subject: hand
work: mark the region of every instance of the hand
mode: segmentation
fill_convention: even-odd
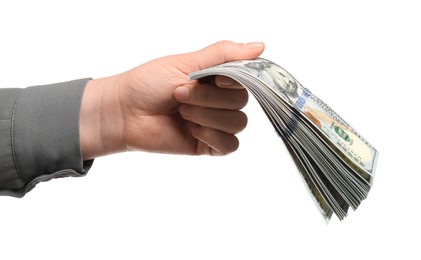
[[[82,153],[85,160],[112,153],[132,150],[199,155],[201,154],[222,155],[235,151],[240,143],[234,135],[243,130],[247,123],[247,116],[239,110],[246,105],[248,98],[247,91],[237,83],[229,78],[218,76],[210,82],[203,82],[189,79],[188,75],[192,72],[230,61],[245,59],[253,59],[259,56],[264,50],[264,45],[260,43],[239,44],[227,41],[222,41],[201,50],[189,53],[164,57],[151,61],[129,71],[111,77],[91,80],[87,84],[82,101],[80,125],[80,134]]]

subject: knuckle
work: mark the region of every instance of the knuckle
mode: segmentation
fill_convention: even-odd
[[[237,150],[239,146],[239,142],[238,138],[234,135],[228,135],[230,136],[226,136],[224,141],[217,150],[221,155],[226,155],[236,151]]]
[[[229,134],[236,134],[244,130],[247,125],[248,119],[246,115],[246,114],[241,111],[237,111],[236,113],[232,115],[232,119],[229,121],[230,123],[229,127],[226,132]]]
[[[216,42],[215,45],[216,48],[221,51],[225,50],[228,44],[232,43],[231,41],[227,40],[223,40]]]
[[[210,153],[213,155],[226,155],[231,153],[237,150],[239,146],[239,140],[235,135],[231,134],[224,133],[210,129],[206,127],[200,127],[196,132],[194,136],[198,139],[207,144],[210,149]]]
[[[241,108],[244,108],[248,102],[249,94],[248,96],[248,91],[244,89],[239,91],[241,91],[240,97],[241,96],[242,103],[241,104]]]
[[[241,90],[233,90],[236,91],[235,96],[235,109],[239,109],[238,110],[243,108],[247,105],[249,97],[248,94],[247,90],[243,89],[239,89]]]
[[[239,113],[237,125],[237,129],[236,133],[237,133],[245,129],[247,125],[248,121],[248,119],[247,115],[243,112],[239,111]]]
[[[231,142],[230,143],[223,152],[224,155],[225,153],[225,155],[236,151],[239,147],[239,141],[237,137],[233,135],[232,138]]]
[[[214,46],[216,48],[216,52],[218,56],[219,54],[219,60],[222,60],[224,62],[228,60],[227,57],[227,53],[228,45],[233,42],[227,40],[223,40],[215,43]]]

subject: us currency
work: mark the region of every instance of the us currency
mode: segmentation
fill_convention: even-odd
[[[312,197],[326,221],[329,221],[333,213],[341,220],[346,217],[349,206],[355,210],[367,196],[373,182],[378,154],[376,149],[330,107],[306,88],[301,85],[293,76],[280,66],[266,59],[260,58],[253,60],[245,60],[226,63],[190,74],[191,80],[213,75],[222,75],[230,77],[239,82],[253,94],[277,132],[284,142],[296,165]]]

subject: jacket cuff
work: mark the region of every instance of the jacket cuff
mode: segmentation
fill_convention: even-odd
[[[21,197],[38,183],[58,177],[73,176],[84,176],[92,165],[92,161],[83,162],[80,145],[79,130],[80,107],[85,86],[89,79],[82,79],[73,81],[48,85],[30,87],[25,89],[20,93],[15,106],[12,123],[12,151],[14,155],[15,167],[20,178],[26,184],[22,188],[10,191],[8,195]]]
[[[22,92],[22,89],[12,88],[14,89],[1,89],[0,92],[0,191],[7,189],[15,189],[24,186],[24,182],[19,176],[17,172],[15,163],[14,159],[14,155],[12,151],[12,130],[11,132],[12,125],[13,113],[16,102],[19,96]]]

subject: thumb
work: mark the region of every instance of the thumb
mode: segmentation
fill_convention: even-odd
[[[227,62],[236,60],[255,59],[263,52],[265,47],[264,43],[258,42],[244,43],[236,43],[229,41],[220,41],[201,50],[187,54],[188,56],[188,64],[191,64],[193,70],[199,70],[203,69]]]

